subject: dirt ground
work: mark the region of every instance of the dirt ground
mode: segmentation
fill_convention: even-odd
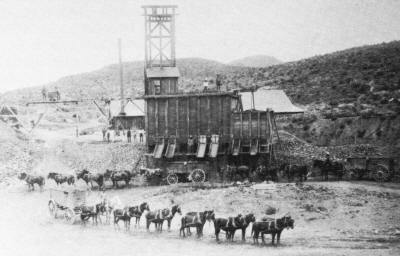
[[[79,221],[73,225],[67,223],[60,218],[55,219],[49,215],[47,205],[50,196],[49,190],[57,186],[51,181],[47,180],[43,191],[28,192],[26,185],[15,178],[10,178],[0,184],[0,255],[177,255],[350,255],[400,255],[400,183],[348,182],[307,182],[301,185],[293,183],[279,183],[269,185],[269,193],[255,193],[253,187],[235,187],[215,188],[194,187],[183,184],[177,186],[135,187],[116,189],[108,189],[106,193],[109,198],[118,197],[124,205],[136,205],[146,201],[152,210],[169,207],[173,204],[180,204],[183,212],[213,209],[216,213],[216,217],[224,217],[253,212],[259,220],[270,207],[277,208],[274,218],[289,212],[295,221],[295,229],[283,231],[281,245],[277,246],[266,245],[254,246],[250,235],[251,225],[247,230],[245,243],[241,242],[238,234],[233,243],[224,241],[224,234],[220,243],[215,242],[214,228],[211,223],[206,223],[203,238],[199,239],[193,237],[179,238],[179,215],[173,219],[171,232],[156,233],[153,226],[150,232],[146,231],[143,218],[139,227],[132,226],[129,232],[124,231],[121,224],[121,230],[105,224],[94,225],[90,223],[84,226]],[[63,134],[46,132],[45,137],[40,129],[35,135],[42,140],[43,157],[40,163],[35,166],[34,172],[44,174],[52,170],[73,174],[73,160],[64,156],[66,152],[79,150],[80,143],[85,143],[84,137],[72,143],[71,132]],[[97,202],[100,193],[95,189],[89,193],[88,203]],[[84,183],[77,181],[76,188],[88,189]],[[84,145],[84,151],[93,155],[89,145]],[[76,145],[68,150],[65,145]],[[86,161],[82,155],[79,161]],[[90,140],[97,139],[92,134]],[[76,155],[85,154],[78,151]]]
[[[193,237],[179,238],[179,215],[173,219],[171,232],[155,233],[153,226],[150,232],[146,232],[143,218],[139,227],[132,226],[130,231],[117,230],[111,225],[102,224],[94,225],[90,223],[85,226],[78,221],[73,225],[65,223],[62,218],[55,219],[48,214],[47,204],[49,197],[49,190],[28,192],[24,184],[16,184],[0,191],[0,206],[2,214],[0,221],[0,255],[128,255],[135,253],[142,255],[266,255],[370,255],[397,255],[400,251],[400,219],[399,210],[400,184],[388,184],[384,186],[372,183],[330,182],[332,183],[307,183],[300,187],[293,184],[276,184],[276,190],[270,195],[255,195],[253,189],[236,187],[216,189],[199,189],[185,186],[143,187],[109,190],[105,193],[110,197],[118,196],[125,205],[135,205],[145,201],[149,203],[151,209],[169,207],[174,203],[180,204],[184,212],[208,209],[215,209],[217,217],[233,216],[239,213],[254,212],[258,218],[264,215],[264,211],[270,206],[278,208],[277,216],[288,211],[295,220],[295,229],[283,231],[282,242],[280,246],[256,246],[252,244],[249,227],[246,234],[247,241],[242,243],[238,235],[233,243],[222,240],[221,244],[216,242],[212,224],[205,223],[205,235],[201,240]],[[95,201],[100,192],[94,190],[88,195],[89,201]]]

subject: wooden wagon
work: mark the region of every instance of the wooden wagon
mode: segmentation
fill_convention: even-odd
[[[345,166],[346,171],[350,177],[350,178],[355,179],[361,179],[365,178],[374,180],[380,182],[390,181],[393,177],[395,173],[395,159],[388,157],[350,157],[352,158],[347,158]]]
[[[71,190],[66,190],[50,189],[50,198],[48,202],[48,208],[51,216],[55,218],[59,217],[63,217],[66,222],[73,224],[78,216],[80,217],[81,211],[82,206],[86,205],[88,191],[75,189]]]

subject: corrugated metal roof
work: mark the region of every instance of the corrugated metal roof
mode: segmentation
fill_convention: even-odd
[[[286,113],[288,114],[301,113],[305,112],[301,108],[294,106],[288,97],[283,90],[272,90],[260,89],[254,92],[254,102],[255,110],[264,111],[268,108],[272,109],[275,113],[282,114]],[[242,102],[243,110],[249,110],[253,109],[252,106],[252,92],[240,92]]]
[[[127,117],[128,116],[144,116],[144,100],[138,99],[134,99],[136,100],[130,100],[125,104],[125,108],[124,109]],[[119,100],[114,100],[110,102],[110,110],[111,116],[115,116],[119,115],[121,106],[121,101]]]
[[[149,78],[172,77],[180,77],[179,69],[176,67],[166,67],[158,68],[160,67],[156,67],[154,68],[150,68],[146,69],[146,76]]]

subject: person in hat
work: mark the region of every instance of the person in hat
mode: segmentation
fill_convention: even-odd
[[[131,131],[130,128],[127,132],[127,140],[129,144],[131,141]]]
[[[328,152],[326,152],[325,161],[325,166],[330,166],[331,164],[330,153]]]

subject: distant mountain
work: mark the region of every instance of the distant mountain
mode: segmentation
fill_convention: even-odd
[[[274,57],[265,55],[253,55],[255,56],[250,56],[232,61],[228,63],[228,65],[235,66],[254,67],[268,67],[274,65],[281,64],[282,62]]]

